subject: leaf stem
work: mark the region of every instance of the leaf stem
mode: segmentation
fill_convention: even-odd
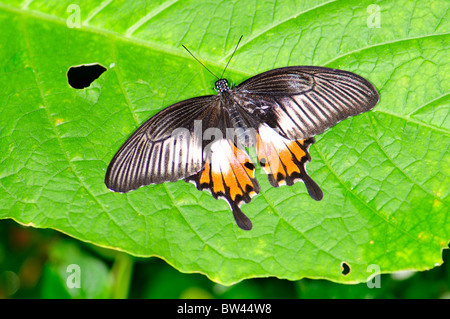
[[[114,263],[111,270],[111,274],[113,278],[113,285],[111,289],[111,298],[116,299],[125,299],[128,297],[132,275],[134,261],[133,257],[125,253],[121,252],[117,252]]]

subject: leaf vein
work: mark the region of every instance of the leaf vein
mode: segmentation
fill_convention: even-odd
[[[114,0],[106,0],[102,2],[98,7],[94,8],[91,12],[86,18],[83,22],[84,25],[88,24],[88,22],[98,14]]]
[[[323,7],[329,4],[338,1],[336,0],[330,0],[302,11],[298,12],[296,12],[293,14],[275,23],[273,23],[264,28],[257,33],[249,37],[248,37],[243,41],[242,41],[240,46],[241,48],[243,47],[255,39],[259,37],[280,25],[290,20],[299,16],[315,10]],[[231,52],[224,56],[223,59],[227,61],[228,57],[232,54],[232,50]]]
[[[179,1],[177,0],[172,0],[164,3],[158,7],[154,10],[151,11],[144,16],[128,29],[125,33],[126,37],[131,35],[138,29],[154,17],[159,14],[166,10]]]

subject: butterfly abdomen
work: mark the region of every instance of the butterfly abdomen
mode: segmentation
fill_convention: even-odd
[[[229,109],[229,117],[232,127],[233,131],[233,135],[235,136],[237,142],[241,145],[248,147],[253,145],[254,136],[252,136],[252,132],[244,119],[237,109],[233,105],[233,107]]]

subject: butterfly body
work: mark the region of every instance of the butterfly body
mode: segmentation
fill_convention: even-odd
[[[298,66],[275,69],[257,75],[232,88],[226,79],[220,79],[215,83],[217,95],[202,96],[179,102],[159,112],[142,125],[124,144],[112,159],[106,174],[105,183],[113,191],[126,192],[148,184],[174,181],[182,179],[195,183],[197,189],[210,191],[214,198],[223,198],[229,203],[238,226],[246,231],[252,228],[252,222],[241,212],[240,205],[250,202],[252,197],[260,192],[260,187],[255,177],[256,166],[246,151],[246,147],[255,147],[258,162],[265,171],[272,186],[291,185],[298,181],[303,181],[310,196],[316,200],[321,200],[323,196],[321,189],[306,172],[306,164],[310,161],[309,148],[315,141],[314,136],[323,132],[345,118],[368,111],[376,105],[379,99],[378,92],[367,80],[351,72],[312,66]]]

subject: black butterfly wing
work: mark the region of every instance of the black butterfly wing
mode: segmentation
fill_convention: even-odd
[[[204,150],[206,141],[202,138],[205,130],[209,128],[221,126],[221,115],[218,97],[213,95],[193,98],[175,104],[161,111],[152,117],[130,136],[115,155],[108,167],[105,178],[105,184],[111,190],[119,192],[127,192],[148,184],[174,181],[188,177],[200,171],[204,163]]]
[[[304,139],[320,134],[340,121],[352,116],[368,111],[376,105],[379,99],[378,93],[372,84],[362,77],[350,72],[322,67],[306,66],[277,68],[260,74],[245,81],[233,89],[233,95],[236,102],[251,116],[261,123],[266,123],[281,135],[291,140]]]

